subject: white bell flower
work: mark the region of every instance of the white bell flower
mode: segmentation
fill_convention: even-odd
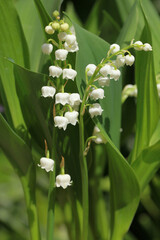
[[[87,71],[87,76],[92,76],[93,75],[95,71],[97,66],[94,64],[89,64],[86,66],[86,70],[84,71]]]
[[[120,46],[117,44],[112,44],[111,46],[110,44],[110,49],[112,54],[116,53],[116,52],[120,51]]]
[[[53,98],[56,92],[56,89],[54,87],[50,86],[44,86],[41,88],[42,96],[46,98],[47,97],[52,97]]]
[[[61,116],[58,116],[54,117],[54,119],[55,127],[59,127],[57,128],[62,129],[63,127],[63,130],[66,130],[68,122],[68,119],[65,117]]]
[[[101,133],[99,128],[96,126],[95,125],[93,132],[93,136],[95,136],[97,137],[91,140],[93,141],[97,144],[106,143],[106,142],[103,137]]]
[[[82,101],[80,98],[80,95],[77,93],[72,93],[71,95],[70,93],[69,100],[69,104],[72,106],[79,106]]]
[[[73,45],[74,44],[76,40],[76,36],[72,34],[73,35],[69,34],[68,34],[65,39],[66,43],[69,45]]]
[[[70,79],[74,81],[75,77],[76,77],[77,73],[76,71],[72,69],[66,69],[68,68],[64,69],[63,70],[63,79]]]
[[[49,43],[44,43],[41,47],[42,52],[47,55],[49,55],[51,53],[53,49],[53,45]]]
[[[112,66],[108,65],[110,64],[105,64],[100,70],[100,74],[102,74],[102,76],[107,77],[108,75],[109,74],[110,74],[112,70]]]
[[[48,34],[54,34],[55,31],[54,30],[51,26],[46,26],[45,28],[45,32]]]
[[[129,84],[125,86],[123,90],[122,95],[126,95],[128,98],[128,96],[133,97],[137,97],[138,92],[137,87],[136,85]]]
[[[58,39],[61,41],[65,41],[67,34],[66,32],[60,32],[58,35]]]
[[[103,99],[104,97],[104,90],[100,88],[92,90],[92,92],[90,94],[90,98],[94,100]]]
[[[66,60],[68,53],[68,51],[64,49],[59,49],[55,51],[55,54],[56,60],[61,60],[62,61]]]
[[[117,68],[122,67],[125,65],[125,56],[122,55],[118,55],[116,59],[115,66],[116,64]]]
[[[131,66],[131,64],[132,66],[135,60],[135,57],[133,55],[129,55],[129,54],[125,56],[126,64],[127,65]]]
[[[143,47],[143,50],[146,51],[152,51],[152,47],[149,43],[145,43]]]
[[[62,73],[62,69],[60,67],[54,66],[50,66],[49,69],[49,76],[55,77],[59,77]]]
[[[47,171],[45,172],[53,171],[54,165],[54,160],[50,159],[51,158],[42,157],[40,160],[40,164],[37,165],[40,167],[42,168],[40,169],[44,169]]]
[[[69,97],[70,97],[69,93],[57,93],[55,96],[55,104],[58,104],[59,103],[63,105],[68,104],[69,104]]]
[[[143,43],[141,41],[137,41],[133,44],[135,45],[134,49],[139,51],[143,50]]]
[[[55,182],[56,187],[63,187],[61,188],[66,189],[69,185],[70,187],[72,183],[71,178],[72,177],[68,174],[61,174],[57,176],[56,177],[56,184]]]
[[[116,82],[118,80],[121,74],[121,72],[117,69],[113,69],[110,74],[110,78],[112,79],[113,78]]]
[[[64,116],[68,119],[68,123],[69,123],[75,126],[78,121],[78,117],[79,113],[77,111],[73,111],[71,112],[66,112]]]
[[[69,52],[77,52],[79,49],[77,41],[75,41],[74,44],[70,45],[69,46],[66,41],[64,44],[64,48]]]
[[[101,115],[103,111],[103,110],[100,105],[99,103],[93,103],[95,104],[91,104],[93,105],[89,107],[89,112],[91,116],[92,119],[95,115],[96,116]]]
[[[98,82],[101,87],[108,86],[110,85],[110,78],[108,77],[99,77]]]

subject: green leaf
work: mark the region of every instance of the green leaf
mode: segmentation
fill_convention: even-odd
[[[11,59],[15,62],[25,67],[29,67],[29,63],[28,48],[26,42],[18,16],[13,4],[13,1],[9,0],[8,1],[2,0],[0,3],[1,14],[0,15],[1,26],[0,33],[0,57],[7,57]],[[13,65],[1,58],[0,71],[0,77],[1,75],[0,84],[0,91],[2,98],[6,111],[7,119],[13,127],[17,127],[22,124],[24,125],[23,117],[22,116],[20,106],[17,97],[15,87],[15,81],[13,75]]]
[[[138,54],[137,52],[136,63],[136,70],[135,70],[137,89],[138,87],[137,108],[136,133],[134,148],[131,157],[133,162],[138,156],[142,150],[148,146],[151,138],[157,126],[159,120],[160,112],[160,108],[157,89],[156,82],[154,67],[153,56],[152,52],[139,52]],[[146,26],[143,33],[142,41],[145,42],[144,41],[152,43],[149,28],[146,22]]]
[[[136,1],[134,0],[129,0],[131,1],[125,0],[120,0],[122,1],[116,0],[117,8],[118,6],[119,13],[123,22],[125,22],[131,9],[133,5]]]
[[[48,127],[46,119],[48,119],[47,117],[49,105],[51,109],[51,114],[53,109],[53,104],[52,99],[47,99],[41,98],[41,88],[46,85],[49,78],[47,75],[44,75],[39,73],[35,73],[21,67],[15,64],[14,65],[16,83],[17,93],[21,106],[24,118],[29,131],[34,140],[38,143],[43,147],[44,145],[44,139],[46,139],[49,146],[51,150],[52,143],[50,131]],[[53,123],[53,119],[51,123],[52,125]]]
[[[5,154],[8,158],[13,167],[16,167],[17,170],[24,174],[26,174],[27,171],[29,167],[32,162],[32,157],[31,152],[27,145],[26,144],[11,128],[5,120],[1,114],[0,115],[0,129],[1,135],[0,142],[0,146]]]

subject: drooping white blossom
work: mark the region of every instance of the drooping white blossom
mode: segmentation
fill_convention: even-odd
[[[42,96],[46,98],[47,97],[52,97],[53,98],[56,92],[56,89],[54,87],[50,86],[44,86],[41,88]]]
[[[89,108],[89,112],[91,116],[92,119],[95,115],[96,116],[101,115],[103,111],[103,109],[101,107],[99,103],[96,103],[92,104]]]
[[[65,61],[67,57],[68,53],[69,52],[65,49],[59,49],[55,51],[55,56],[57,61],[58,60]]]
[[[50,66],[49,69],[49,76],[55,77],[59,77],[62,73],[62,69],[60,67],[54,66]]]
[[[135,50],[139,51],[143,50],[143,43],[141,41],[137,41],[133,44],[135,45],[134,48]]]
[[[152,47],[149,43],[145,43],[143,47],[143,50],[146,51],[152,51]]]
[[[57,176],[56,177],[56,184],[55,182],[56,187],[63,187],[61,188],[66,189],[69,185],[70,187],[72,183],[71,178],[72,177],[68,174],[61,174]]]
[[[72,34],[68,34],[65,39],[66,43],[69,45],[73,45],[76,41],[76,36]]]
[[[96,69],[96,65],[94,64],[89,64],[86,66],[87,76],[92,76],[94,73]]]
[[[110,44],[110,49],[112,54],[116,53],[116,52],[120,51],[120,46],[117,44],[112,44],[111,46]]]
[[[68,104],[69,104],[69,97],[70,97],[69,93],[65,93],[67,92],[63,93],[57,93],[55,96],[55,104],[58,104],[59,103],[63,105]]]
[[[53,45],[49,43],[44,43],[41,47],[42,52],[47,55],[49,55],[51,53],[53,49]]]
[[[125,56],[126,65],[130,65],[129,66],[133,65],[134,61],[135,61],[135,57],[133,55],[129,55],[129,54]]]
[[[102,74],[102,76],[106,77],[110,74],[112,70],[112,66],[108,65],[110,64],[105,64],[100,70],[100,74]]]
[[[78,121],[78,117],[79,113],[77,111],[73,111],[71,112],[66,112],[64,116],[68,119],[68,123],[69,123],[75,126]]]
[[[77,106],[79,106],[82,101],[80,98],[80,95],[77,93],[72,93],[71,95],[70,93],[69,99],[69,103],[72,107],[76,105]]]
[[[54,160],[50,159],[51,158],[42,157],[40,160],[40,164],[37,165],[40,167],[42,168],[40,169],[44,169],[47,171],[45,172],[53,171],[54,165]]]
[[[110,74],[110,78],[112,79],[113,78],[116,82],[118,80],[121,74],[120,70],[118,69],[113,69]]]
[[[90,92],[90,98],[94,100],[103,99],[104,97],[104,90],[102,88],[99,88],[97,89],[92,90],[91,94]]]
[[[122,55],[118,55],[116,59],[115,66],[116,64],[117,68],[122,67],[125,65],[125,56]]]
[[[72,44],[68,45],[66,41],[64,44],[64,48],[69,52],[77,52],[79,49],[77,41],[75,41],[74,44],[70,45]]]
[[[93,141],[97,144],[106,143],[106,140],[105,142],[104,138],[101,133],[99,128],[96,126],[95,125],[93,132],[93,136],[96,136],[96,138],[93,138],[92,141]]]
[[[101,87],[108,86],[110,85],[110,78],[108,77],[99,77],[98,82]]]
[[[54,117],[54,119],[55,127],[59,127],[57,128],[62,129],[63,127],[63,130],[66,130],[68,122],[68,119],[65,117],[61,116],[58,116]]]
[[[46,26],[45,28],[45,32],[48,34],[54,34],[55,31],[54,30],[51,26]]]
[[[68,68],[64,69],[63,70],[63,79],[70,79],[74,81],[75,77],[76,77],[77,73],[76,71],[72,69],[66,69]]]

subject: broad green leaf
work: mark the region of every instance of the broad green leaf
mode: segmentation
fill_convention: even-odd
[[[28,50],[25,38],[22,29],[18,16],[13,4],[13,1],[9,0],[8,1],[2,0],[0,3],[1,14],[0,15],[1,26],[0,33],[0,57],[7,57],[11,59],[15,62],[25,67],[29,67],[29,63]],[[12,126],[17,127],[22,124],[24,125],[23,119],[15,88],[15,81],[13,75],[13,68],[12,64],[8,63],[8,62],[1,58],[0,71],[0,78],[1,76],[0,84],[1,88],[0,89],[1,96],[3,99],[3,103],[5,107],[6,111],[7,118]]]
[[[50,108],[51,112],[51,117],[52,115],[53,105],[52,99],[47,99],[41,98],[41,88],[47,84],[48,77],[49,76],[38,73],[32,72],[19,66],[15,64],[14,67],[17,93],[21,106],[23,114],[23,116],[29,131],[31,135],[37,143],[39,143],[43,148],[44,144],[44,139],[46,139],[51,150],[51,147],[52,143],[51,136],[46,119],[48,119],[47,115]],[[51,123],[52,125],[53,123],[53,118]]]
[[[160,72],[160,63],[159,59],[160,53],[159,43],[160,29],[160,18],[158,14],[151,1],[147,0],[139,0],[144,14],[149,26],[152,38],[153,52],[154,61],[155,67],[155,72],[156,74]],[[149,40],[148,38],[148,42],[151,43]]]
[[[0,140],[0,146],[12,165],[12,166],[17,168],[15,169],[21,172],[19,173],[26,174],[27,171],[29,167],[32,162],[32,157],[31,152],[29,148],[26,144],[11,128],[1,114],[0,115],[0,131],[1,135]]]
[[[117,8],[118,6],[119,13],[123,22],[125,22],[131,9],[133,5],[136,1],[134,0],[129,0],[131,1],[125,0],[120,0],[122,1],[116,0]]]
[[[156,83],[155,73],[154,68],[153,56],[152,52],[139,52],[138,54],[137,52],[136,63],[136,72],[135,72],[137,88],[138,88],[137,107],[136,133],[135,142],[134,148],[132,154],[132,161],[134,161],[138,156],[144,148],[145,148],[150,145],[149,144],[151,138],[157,126],[159,120],[160,112],[160,108],[157,90]],[[151,40],[150,31],[146,22],[146,25],[145,29],[143,33],[142,41],[150,42],[151,44]]]
[[[109,44],[100,38],[93,34],[83,29],[76,24],[74,24],[77,38],[80,50],[77,52],[76,59],[76,69],[78,73],[76,79],[76,83],[80,94],[83,96],[84,89],[86,85],[85,82],[85,70],[86,66],[90,63],[98,64],[106,55],[109,48]],[[110,87],[105,89],[105,98],[101,102],[102,107],[104,110],[103,114],[100,120],[105,129],[111,137],[111,138],[117,147],[119,144],[120,125],[121,103],[120,99],[121,97],[121,81],[112,81]],[[94,49],[91,48],[94,46]]]

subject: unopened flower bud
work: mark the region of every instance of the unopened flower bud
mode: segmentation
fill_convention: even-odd
[[[57,93],[55,96],[55,104],[59,104],[59,103],[63,105],[70,103],[69,102],[69,97],[70,97],[69,93]]]
[[[75,126],[78,121],[78,117],[79,113],[77,111],[73,111],[71,112],[66,112],[64,116],[68,119],[68,123],[69,123]]]
[[[63,31],[67,31],[69,28],[69,24],[68,23],[64,23],[60,25],[61,30]]]
[[[46,98],[47,97],[52,97],[53,98],[55,94],[56,90],[54,87],[50,86],[44,86],[41,88],[42,96]]]
[[[55,31],[54,30],[51,26],[46,26],[45,28],[45,32],[48,34],[54,34]]]
[[[134,61],[135,61],[135,57],[133,55],[129,55],[129,54],[125,56],[126,65],[130,65],[129,66],[133,65]]]
[[[146,51],[152,51],[152,47],[149,43],[145,43],[143,47],[143,50]]]
[[[56,9],[53,13],[53,15],[55,18],[59,16],[60,15],[58,11]]]
[[[63,79],[70,79],[74,81],[75,77],[76,77],[77,73],[76,71],[72,69],[66,69],[68,68],[64,69],[63,70]]]
[[[87,76],[92,76],[94,73],[96,69],[96,65],[92,64],[89,64],[86,66]]]
[[[60,29],[60,24],[58,22],[54,22],[52,23],[52,27],[55,31],[56,30]]]
[[[103,111],[103,110],[100,105],[101,104],[96,103],[95,104],[91,104],[93,105],[89,107],[89,112],[91,116],[92,119],[95,115],[96,116],[101,115]]]
[[[55,77],[59,77],[62,73],[62,69],[60,67],[54,66],[50,66],[49,69],[49,76]]]
[[[56,60],[61,60],[62,61],[66,60],[68,53],[68,51],[64,49],[59,49],[55,51],[55,54]]]
[[[111,53],[113,54],[119,51],[120,51],[120,46],[117,44],[112,44],[110,47]]]
[[[65,117],[61,116],[58,116],[54,117],[54,119],[55,127],[59,127],[57,128],[62,129],[63,127],[64,132],[66,130],[68,122],[68,119]]]
[[[53,48],[53,45],[49,43],[44,43],[41,47],[43,53],[47,55],[48,55],[52,52]]]
[[[90,98],[94,100],[103,99],[104,97],[104,90],[100,88],[96,89],[94,89],[90,94]]]
[[[54,165],[54,160],[50,159],[51,158],[42,157],[40,160],[40,164],[37,165],[40,167],[42,168],[40,169],[44,169],[47,171],[45,172],[53,171]]]
[[[63,187],[61,188],[66,189],[69,185],[70,187],[72,183],[71,178],[71,176],[67,174],[61,174],[57,176],[56,179],[56,184],[55,182],[56,187]]]

